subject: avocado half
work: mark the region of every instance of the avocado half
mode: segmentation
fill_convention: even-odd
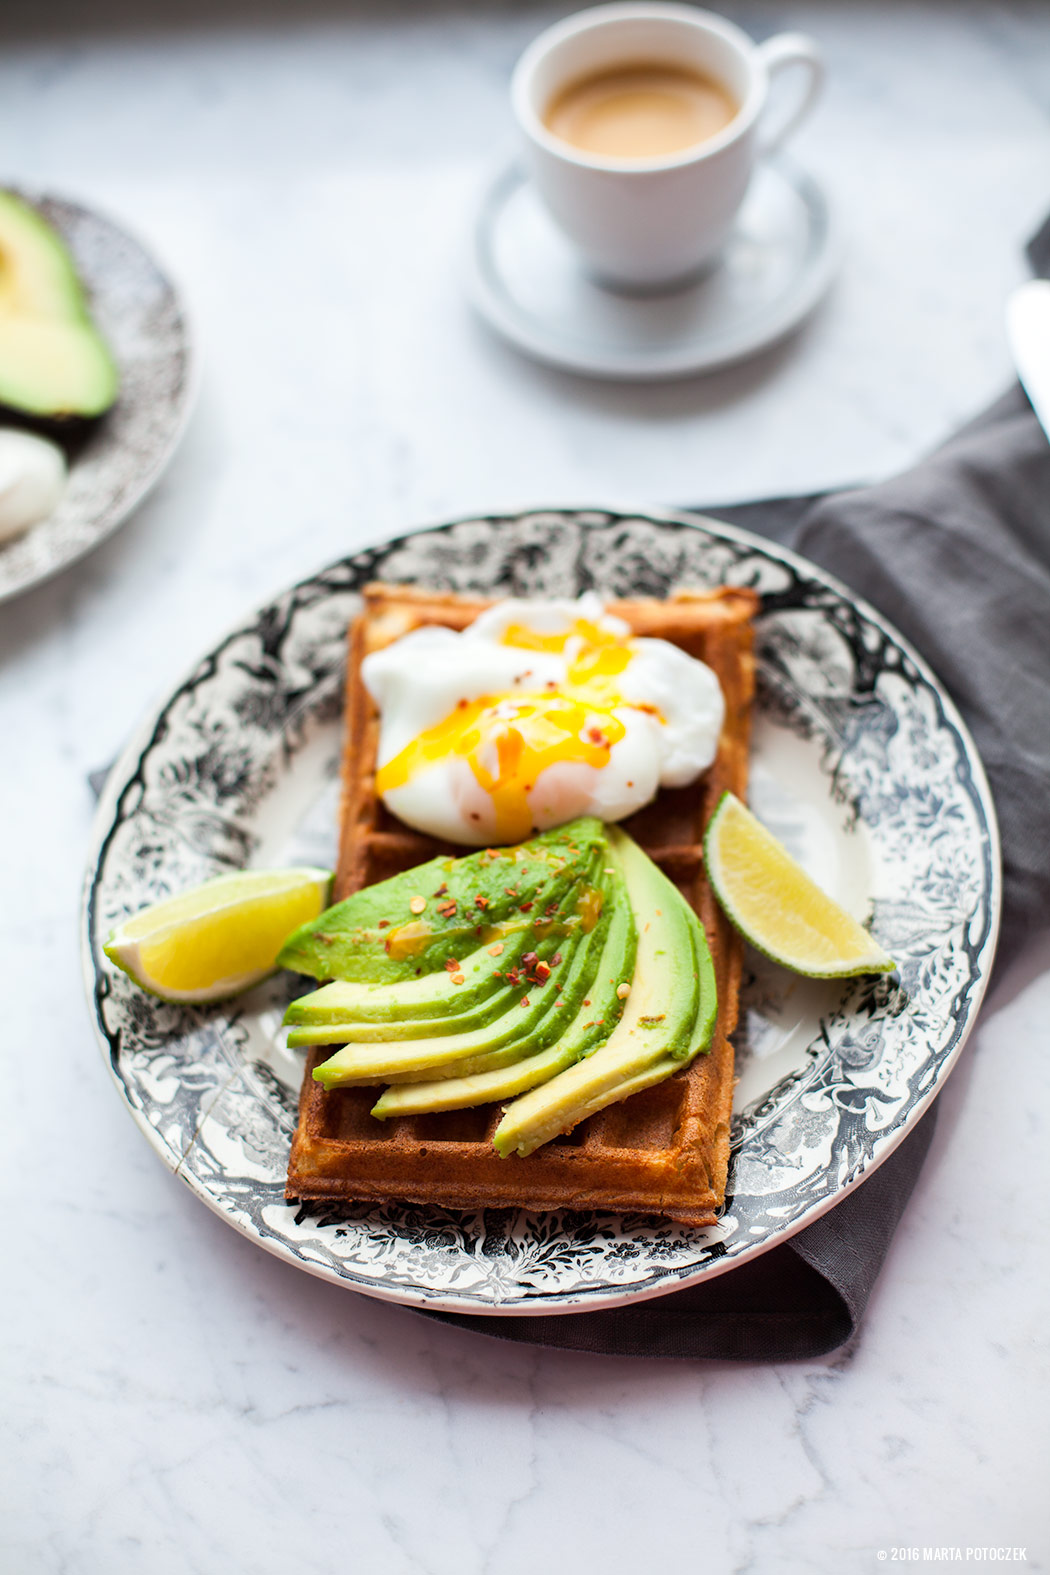
[[[108,348],[94,324],[71,257],[62,239],[34,208],[11,192],[0,191],[0,404],[26,416],[49,421],[96,418],[115,402],[119,384],[117,369]]]

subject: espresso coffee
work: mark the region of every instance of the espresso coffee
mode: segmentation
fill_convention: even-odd
[[[542,118],[547,129],[559,139],[582,152],[625,161],[658,158],[681,153],[713,137],[731,122],[739,109],[729,92],[715,79],[687,69],[663,63],[638,63],[605,70],[573,81],[554,96]]]

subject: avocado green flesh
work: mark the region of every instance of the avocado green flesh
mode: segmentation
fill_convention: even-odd
[[[709,1049],[719,1007],[713,998],[698,1011],[693,1035],[684,1055],[675,1051],[619,1082],[615,1082],[594,1095],[580,1109],[574,1125],[608,1106],[619,1102],[656,1085],[686,1068],[694,1057]],[[701,925],[697,919],[697,928],[702,934],[697,945],[697,957],[708,944]],[[701,969],[701,989],[704,988],[704,973]]]
[[[372,1021],[358,1017],[346,1019],[337,1018],[327,1022],[309,1021],[293,1025],[288,1044],[293,1048],[300,1045],[358,1043],[390,1043],[404,1040],[437,1037],[479,1029],[502,1016],[521,999],[522,987],[503,986],[472,1010],[464,1012],[450,1012],[442,1017],[425,1017]]]
[[[484,850],[456,859],[442,856],[356,893],[292,934],[279,954],[279,965],[317,978],[383,984],[434,972],[452,958],[460,958],[479,946],[479,928],[508,926],[528,940],[536,919],[561,906],[568,888],[599,870],[606,848],[603,825],[592,817],[583,817],[516,847]],[[412,912],[412,899],[425,899],[421,913]],[[410,953],[403,950],[406,939],[413,941]]]
[[[12,194],[0,192],[0,404],[40,418],[95,417],[113,405],[118,389],[118,374],[109,350],[93,324],[73,263],[62,239],[40,215]]]
[[[556,953],[567,957],[585,934],[579,921],[576,888],[570,885],[547,933],[537,940],[535,926],[529,922],[502,944],[500,955],[493,957],[488,946],[479,949],[459,963],[456,971],[465,981],[457,986],[449,969],[384,985],[364,985],[338,980],[290,1004],[283,1021],[296,1025],[289,1045],[370,1041],[439,1036],[483,1026],[519,1003],[523,988],[506,984],[506,976],[531,949],[539,961],[548,962]]]
[[[0,314],[76,320],[86,318],[88,314],[81,286],[68,250],[55,231],[34,208],[10,192],[0,191]]]
[[[493,1138],[499,1154],[527,1155],[551,1138],[569,1130],[597,1108],[622,1096],[616,1090],[665,1059],[673,1059],[676,1066],[683,1062],[697,1034],[700,962],[691,910],[674,887],[624,833],[610,831],[610,840],[623,864],[628,895],[639,926],[636,969],[625,1011],[609,1038],[587,1057],[516,1099],[507,1110]]]
[[[34,416],[54,418],[97,416],[110,407],[116,398],[118,383],[116,370],[109,353],[93,326],[88,322],[0,317],[0,403]]]
[[[493,957],[487,945],[471,952],[460,962],[459,971],[466,981],[460,986],[453,985],[451,972],[444,969],[420,977],[386,985],[366,985],[336,980],[292,1002],[286,1010],[284,1024],[321,1025],[325,1023],[360,1021],[404,1027],[411,1021],[465,1015],[503,990],[502,972],[517,960],[523,943],[517,940],[513,947],[504,942],[502,953]]]
[[[494,1022],[474,1031],[437,1035],[430,1039],[388,1041],[372,1049],[350,1044],[313,1070],[314,1077],[328,1087],[373,1083],[406,1074],[441,1075],[441,1068],[454,1066],[457,1074],[501,1066],[546,1046],[560,1033],[562,1010],[572,1010],[584,998],[594,978],[611,918],[608,903],[590,933],[578,931],[569,956],[564,956],[554,983],[562,983],[560,994],[550,982],[540,987],[523,982],[514,992],[515,1004]],[[330,1042],[333,1029],[292,1030],[289,1045],[301,1043],[302,1032],[328,1035],[322,1042]]]
[[[617,889],[610,904],[611,918],[586,1006],[581,1001],[573,1018],[558,1035],[556,1042],[549,1048],[532,1053],[507,1068],[489,1068],[427,1082],[406,1083],[387,1089],[371,1112],[378,1118],[460,1108],[510,1099],[546,1081],[576,1061],[606,1032],[598,1020],[610,1021],[623,1010],[617,987],[633,977],[637,940],[634,915],[622,889]],[[617,888],[623,886],[618,875],[613,877]]]
[[[606,904],[606,917],[589,937],[589,950],[582,952],[563,980],[562,990],[548,998],[548,1013],[534,1030],[515,1036],[499,1048],[426,1068],[395,1069],[383,1074],[382,1080],[397,1085],[432,1081],[436,1084],[500,1072],[511,1076],[505,1069],[542,1053],[553,1043],[561,1044],[571,1034],[574,1060],[591,1044],[606,1037],[623,1008],[615,993],[617,985],[630,976],[634,952],[634,921],[625,900],[618,905]],[[606,960],[609,956],[607,936],[621,913],[617,932],[629,931],[630,951],[602,994]],[[376,1082],[375,1075],[359,1079],[363,1084]],[[444,1095],[443,1108],[450,1108]]]

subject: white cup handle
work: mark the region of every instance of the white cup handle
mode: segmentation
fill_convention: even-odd
[[[780,146],[808,114],[821,90],[825,72],[823,57],[816,43],[806,35],[799,33],[784,33],[776,36],[756,46],[756,54],[765,67],[770,80],[779,72],[800,65],[806,74],[802,95],[795,106],[782,116],[780,123],[769,129],[760,129],[758,141],[759,156],[767,154]]]

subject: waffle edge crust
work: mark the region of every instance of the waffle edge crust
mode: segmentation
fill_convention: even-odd
[[[664,638],[705,661],[719,677],[726,700],[726,719],[713,765],[694,785],[660,792],[656,800],[623,823],[625,828],[683,892],[705,925],[716,971],[720,1013],[710,1050],[667,1081],[598,1113],[527,1157],[499,1158],[490,1142],[502,1109],[491,1106],[379,1122],[369,1114],[379,1089],[326,1090],[310,1074],[332,1051],[318,1046],[307,1060],[286,1186],[288,1201],[342,1203],[402,1201],[475,1211],[482,1208],[581,1209],[650,1214],[698,1227],[714,1223],[725,1197],[733,1084],[733,1050],[728,1038],[736,1022],[743,945],[717,906],[703,873],[702,832],[724,790],[746,797],[750,715],[754,681],[752,620],[759,598],[748,589],[725,588],[708,593],[679,592],[667,600],[623,600],[606,604],[639,635]],[[378,584],[365,589],[363,611],[350,628],[342,781],[341,832],[334,901],[444,852],[464,852],[407,828],[387,811],[373,792],[379,718],[359,675],[363,657],[424,623],[463,629],[492,600]]]

